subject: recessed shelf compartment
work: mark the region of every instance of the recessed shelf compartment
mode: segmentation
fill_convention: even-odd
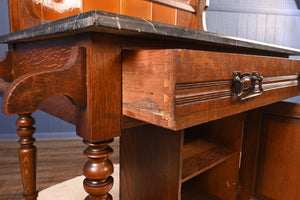
[[[188,181],[182,184],[181,193],[181,200],[221,200],[221,199],[201,189],[197,184],[193,183],[193,181]]]
[[[183,153],[182,176],[182,183],[192,178],[201,173],[214,167],[228,159],[233,155],[234,151],[228,148],[206,140],[201,138],[193,139],[194,140],[185,138],[185,143],[183,149]]]

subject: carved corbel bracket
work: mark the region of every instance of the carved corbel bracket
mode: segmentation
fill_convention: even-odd
[[[49,97],[55,95],[65,95],[75,104],[81,106],[86,106],[86,55],[85,48],[79,47],[72,47],[70,58],[63,67],[40,72],[25,74],[12,82],[4,94],[2,104],[2,111],[6,114],[21,114],[32,113],[38,110],[42,102]]]
[[[0,78],[8,82],[12,82],[13,80],[13,62],[12,53],[10,50],[9,52],[5,52],[5,55],[3,59],[1,60],[0,61]]]

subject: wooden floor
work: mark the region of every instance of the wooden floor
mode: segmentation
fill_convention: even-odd
[[[76,140],[46,140],[38,141],[34,144],[38,149],[38,190],[44,189],[50,186],[77,176],[82,175],[82,168],[87,159],[83,155],[83,151],[86,147],[81,140]],[[19,146],[17,142],[0,141],[0,200],[22,200],[22,187],[21,178],[18,165],[18,159],[17,150]],[[110,146],[114,149],[114,154],[109,158],[115,163],[119,163],[119,143],[118,139]]]

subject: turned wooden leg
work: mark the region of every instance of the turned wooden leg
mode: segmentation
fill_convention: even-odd
[[[83,172],[86,178],[84,181],[84,190],[90,195],[84,200],[112,200],[112,196],[108,193],[111,189],[114,181],[112,177],[113,169],[113,164],[108,158],[113,152],[112,148],[109,147],[108,144],[112,143],[113,139],[107,140],[95,143],[92,143],[85,140],[83,142],[88,146],[84,152],[84,155],[89,159],[84,167]]]
[[[19,128],[17,130],[18,135],[20,136],[20,140],[18,142],[21,146],[18,151],[20,168],[22,178],[24,193],[24,199],[27,200],[36,200],[38,195],[38,193],[36,190],[36,148],[33,144],[36,140],[32,137],[33,133],[34,135],[35,129],[33,126],[35,122],[35,121],[31,116],[31,114],[20,114],[18,120],[17,118],[16,124]]]

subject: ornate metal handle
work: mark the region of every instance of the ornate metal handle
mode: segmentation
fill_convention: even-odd
[[[240,74],[242,73],[238,71],[233,73],[232,88],[232,97],[237,96],[238,100],[241,101],[250,99],[260,95],[263,93],[262,82],[263,78],[262,76],[258,76],[258,73],[256,72]],[[258,82],[258,86],[259,92],[255,92],[255,87],[257,82]]]

